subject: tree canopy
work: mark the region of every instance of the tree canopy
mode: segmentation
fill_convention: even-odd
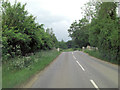
[[[29,53],[34,52],[38,50],[42,50],[51,49],[54,47],[56,47],[57,42],[58,42],[54,33],[53,34],[53,30],[48,28],[46,31],[44,28],[44,24],[39,25],[39,24],[35,22],[35,17],[33,15],[29,15],[27,11],[25,9],[26,4],[23,5],[19,2],[14,3],[16,4],[10,5],[12,4],[8,1],[2,1],[2,40],[3,48],[2,46],[3,55],[7,55],[11,57],[14,57],[16,55],[25,55]]]
[[[68,30],[69,34],[69,35],[72,39],[80,48],[84,46],[85,48],[88,45],[95,47],[98,47],[98,49],[101,54],[101,56],[109,60],[109,61],[114,60],[120,60],[120,34],[119,36],[120,31],[120,27],[119,22],[120,18],[118,16],[117,18],[116,8],[118,7],[116,2],[97,2],[91,1],[93,2],[88,2],[85,6],[84,12],[84,16],[78,23],[77,21],[73,22]]]

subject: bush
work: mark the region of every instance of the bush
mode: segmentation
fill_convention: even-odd
[[[39,60],[34,58],[36,57],[32,56],[31,57],[29,56],[20,58],[19,57],[15,58],[17,60],[12,60],[12,62],[10,62],[10,64],[9,69],[13,70],[17,70],[22,69],[28,67],[30,67],[33,63],[38,61]]]
[[[20,56],[18,55],[24,56],[28,54],[29,53],[33,53],[37,51],[38,50],[47,50],[51,49],[56,46],[57,42],[58,42],[52,29],[44,29],[44,24],[39,25],[39,24],[35,22],[35,17],[31,15],[28,15],[28,13],[25,9],[26,4],[22,5],[21,4],[20,2],[16,3],[12,5],[8,0],[6,1],[3,0],[2,5],[2,46],[2,51],[3,61],[7,61],[9,57],[10,58],[14,58],[16,56]],[[11,56],[7,56],[8,53]]]
[[[116,64],[118,64],[118,61],[117,61],[113,59],[115,57],[113,56],[113,58],[109,57],[113,55],[108,55],[109,54],[102,53],[98,50],[89,50],[85,49],[84,52],[88,53],[90,55],[103,60],[106,61]]]

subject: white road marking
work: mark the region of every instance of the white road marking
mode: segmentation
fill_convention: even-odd
[[[90,80],[94,87],[98,90],[100,90],[93,80]]]
[[[78,61],[76,61],[80,67],[81,67],[84,72],[85,70],[82,66]]]
[[[73,55],[73,52],[72,53]]]
[[[73,54],[74,59],[76,59],[76,58]]]
[[[75,59],[77,58],[73,55],[74,59]],[[71,53],[73,54],[73,52]]]

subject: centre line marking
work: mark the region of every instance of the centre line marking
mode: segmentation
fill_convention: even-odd
[[[93,80],[90,80],[94,87],[98,90],[100,90]]]
[[[85,70],[82,66],[78,61],[76,61],[80,67],[81,67],[84,72]]]
[[[74,59],[76,59],[76,58],[73,54]]]

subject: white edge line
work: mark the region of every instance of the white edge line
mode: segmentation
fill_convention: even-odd
[[[82,66],[78,61],[76,61],[80,67],[81,67],[84,72],[85,70]]]
[[[98,90],[100,90],[93,80],[90,80],[94,87]]]

